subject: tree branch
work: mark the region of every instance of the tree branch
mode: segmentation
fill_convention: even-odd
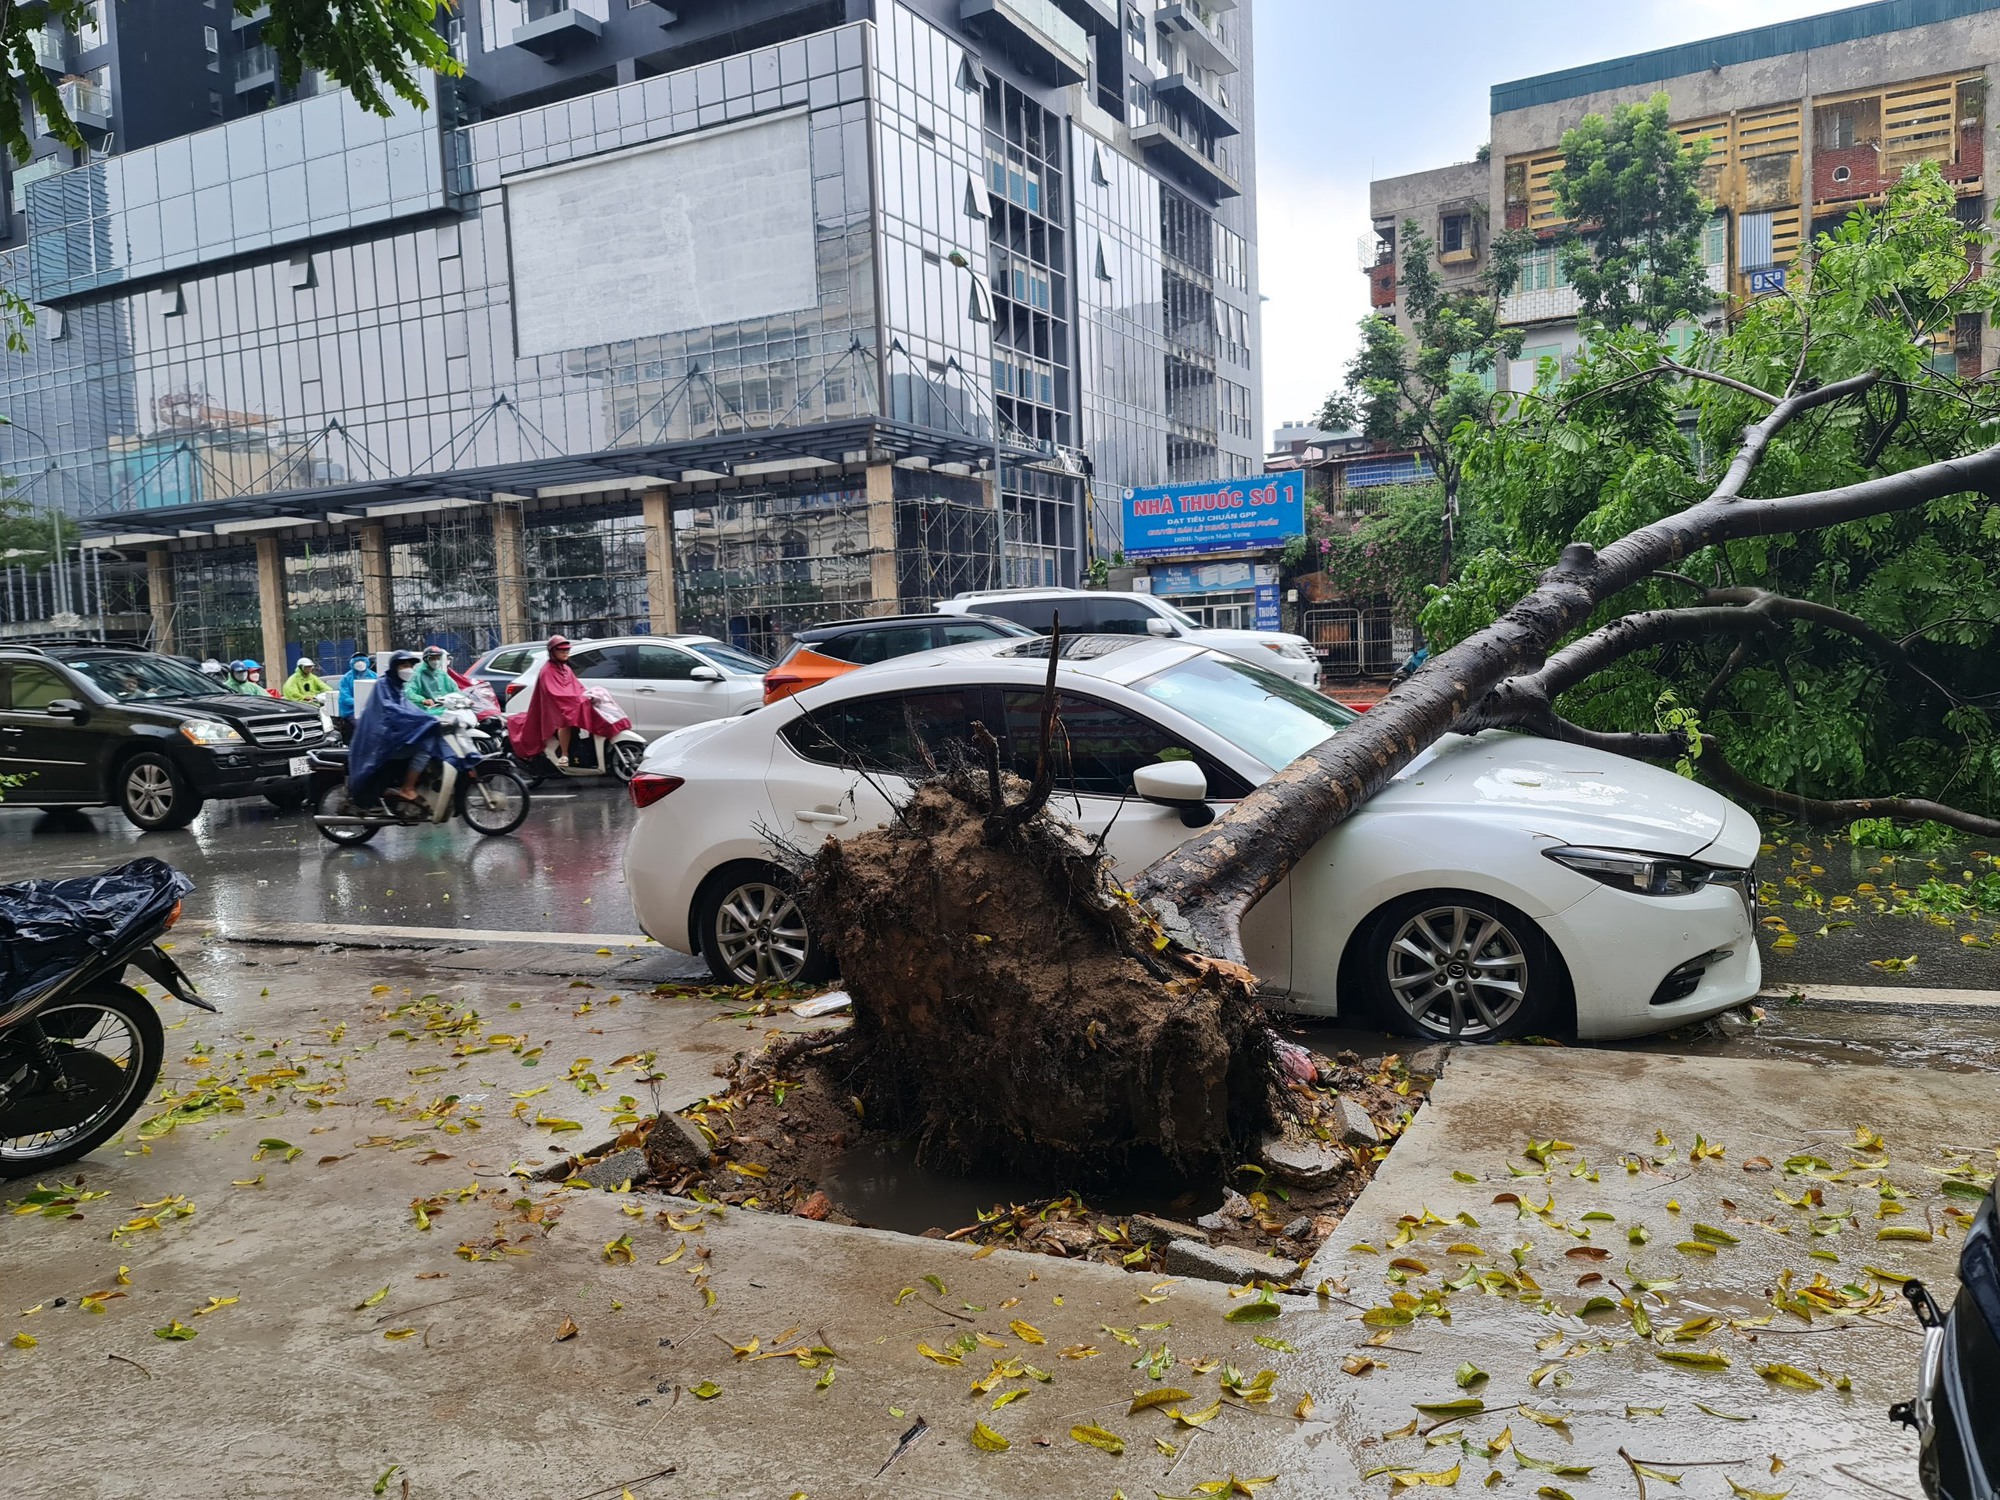
[[[1598,552],[1584,543],[1566,547],[1561,562],[1494,624],[1430,660],[1364,719],[1301,755],[1239,803],[1237,808],[1139,873],[1132,888],[1142,900],[1173,907],[1211,956],[1242,961],[1240,926],[1244,914],[1283,880],[1327,834],[1523,665],[1544,660],[1549,646],[1583,624],[1598,605],[1651,574],[1722,542],[1806,530],[1914,508],[1949,494],[2000,490],[2000,445],[1969,455],[1812,494],[1775,499],[1742,499],[1725,483],[1710,498],[1631,532]],[[1772,435],[1799,412],[1855,394],[1877,381],[1873,372],[1788,399],[1751,431],[1732,471],[1746,475]]]
[[[1722,481],[1710,498],[1736,498],[1773,438],[1794,419],[1805,412],[1867,390],[1881,379],[1881,371],[1869,371],[1860,375],[1785,398],[1761,421],[1746,427],[1743,442]]]
[[[1981,837],[2000,838],[2000,821],[1926,799],[1891,797],[1830,800],[1813,799],[1757,783],[1730,764],[1710,736],[1704,736],[1701,764],[1723,790],[1738,799],[1787,813],[1807,823],[1820,824],[1849,822],[1869,818],[1887,818],[1905,821],[1932,821]]]

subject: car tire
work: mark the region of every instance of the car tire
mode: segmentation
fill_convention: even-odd
[[[118,769],[114,788],[120,808],[130,822],[143,831],[171,831],[185,828],[201,813],[202,799],[176,765],[165,755],[145,750],[124,761]]]
[[[773,982],[811,983],[830,978],[834,971],[832,959],[810,927],[798,897],[795,878],[770,865],[746,864],[728,867],[711,885],[701,906],[700,935],[703,955],[716,981],[732,986]]]
[[[1495,1043],[1544,1032],[1557,1023],[1568,981],[1559,957],[1532,918],[1502,901],[1465,891],[1430,891],[1404,897],[1383,908],[1368,925],[1360,956],[1364,991],[1379,1020],[1393,1030],[1431,1042]]]

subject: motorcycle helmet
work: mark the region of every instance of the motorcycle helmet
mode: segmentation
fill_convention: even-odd
[[[230,661],[227,669],[234,674],[246,674],[250,664],[244,660],[239,659]]]
[[[206,658],[201,662],[200,670],[204,675],[215,677],[223,675],[226,669],[222,663],[214,658]]]
[[[261,671],[260,663],[254,659],[247,658],[242,661],[241,665],[243,669],[249,672],[256,672]]]
[[[304,672],[317,672],[317,665],[315,659],[308,657],[301,657],[296,664],[296,670]]]

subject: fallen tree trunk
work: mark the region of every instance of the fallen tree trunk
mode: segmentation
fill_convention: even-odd
[[[1241,962],[1240,925],[1247,911],[1279,884],[1313,847],[1435,740],[1462,724],[1477,706],[1495,723],[1510,711],[1505,684],[1540,667],[1555,644],[1619,592],[1703,549],[1733,540],[1808,530],[1912,508],[1950,494],[2000,490],[2000,447],[1836,489],[1777,499],[1743,499],[1738,494],[1772,436],[1804,411],[1862,394],[1878,379],[1869,374],[1777,400],[1770,416],[1750,429],[1724,480],[1707,499],[1625,536],[1601,550],[1573,543],[1533,590],[1496,622],[1437,656],[1354,725],[1303,755],[1253,792],[1227,815],[1141,872],[1132,888],[1183,941],[1219,957]]]

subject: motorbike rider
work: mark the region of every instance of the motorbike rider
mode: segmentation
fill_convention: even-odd
[[[557,738],[556,766],[568,769],[571,737],[576,728],[587,728],[585,690],[569,662],[571,642],[560,634],[551,637],[547,646],[547,658],[533,682],[532,695],[526,710],[509,718],[509,736],[517,753],[527,758],[541,753],[551,733]]]
[[[348,670],[339,680],[336,699],[336,726],[344,743],[352,743],[354,737],[356,684],[362,681],[374,682],[377,676],[367,655],[358,652],[351,658]]]
[[[432,643],[424,649],[421,663],[406,693],[409,700],[417,706],[434,715],[444,712],[446,698],[460,689],[446,668],[447,657],[442,647]]]
[[[328,689],[328,685],[318,674],[316,660],[302,656],[297,662],[293,673],[283,685],[282,696],[285,700],[305,703],[317,701]]]
[[[418,784],[423,773],[435,759],[452,756],[440,722],[411,701],[419,658],[413,652],[399,651],[392,655],[387,673],[381,678],[357,722],[349,764],[348,788],[355,799],[365,805],[377,800],[419,801]],[[398,765],[404,772],[400,787],[389,784]]]
[[[262,696],[262,690],[251,678],[249,674],[254,663],[246,659],[233,660],[229,665],[229,676],[225,684],[227,690],[238,695],[251,696]]]
[[[255,659],[246,658],[244,664],[247,672],[248,680],[255,690],[253,695],[279,697],[279,689],[270,687],[265,683],[261,666]]]

